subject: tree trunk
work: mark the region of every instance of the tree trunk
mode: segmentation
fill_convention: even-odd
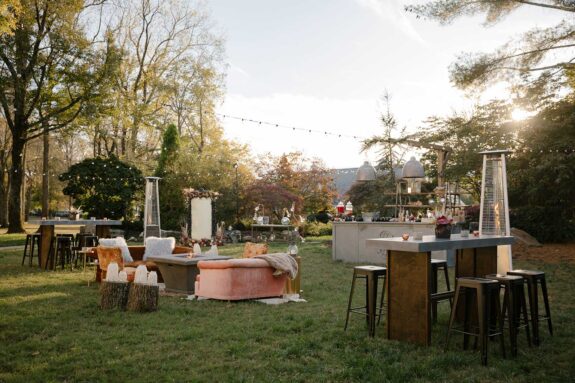
[[[8,204],[8,198],[9,186],[7,174],[7,161],[6,152],[3,148],[0,152],[0,227],[6,227],[8,224],[8,216],[7,212]]]
[[[26,140],[19,136],[13,134],[12,150],[11,155],[12,163],[11,170],[9,175],[10,183],[8,206],[8,216],[9,222],[8,229],[8,233],[21,233],[25,232],[22,223],[21,195],[24,176],[23,156]],[[26,131],[26,129],[19,129],[19,131]]]
[[[43,138],[43,149],[42,180],[42,196],[41,200],[42,210],[42,217],[49,217],[49,133],[47,123],[44,127]]]

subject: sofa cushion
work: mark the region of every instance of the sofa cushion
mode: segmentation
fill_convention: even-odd
[[[126,263],[133,262],[133,259],[130,253],[129,249],[125,240],[123,237],[118,237],[114,238],[107,238],[99,239],[99,245],[103,247],[117,247],[121,249],[123,261]]]
[[[143,260],[145,260],[150,256],[155,256],[172,254],[175,247],[175,238],[173,237],[162,238],[154,237],[148,237],[145,241],[145,250]]]
[[[266,261],[262,259],[252,258],[243,258],[241,259],[220,260],[214,261],[199,261],[197,265],[198,269],[217,269],[240,268],[265,268],[270,266]]]

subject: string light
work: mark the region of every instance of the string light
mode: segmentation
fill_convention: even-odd
[[[318,130],[285,125],[276,123],[251,119],[250,118],[240,117],[224,114],[216,113],[212,113],[215,115],[221,117],[225,119],[230,119],[257,124],[258,125],[265,125],[278,128],[291,130],[292,131],[298,131],[310,134],[318,134],[326,136],[330,136],[338,138],[344,138],[353,139],[358,141],[362,141],[368,138],[359,136],[342,134],[338,133],[334,133],[324,130]],[[208,114],[211,113],[207,111],[204,113]]]

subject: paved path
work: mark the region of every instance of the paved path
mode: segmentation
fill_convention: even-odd
[[[17,246],[12,246],[0,247],[0,251],[9,251],[22,250],[24,249],[24,245],[21,245]]]

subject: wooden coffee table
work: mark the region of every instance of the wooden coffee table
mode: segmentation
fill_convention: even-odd
[[[183,293],[190,295],[195,294],[195,283],[196,277],[199,273],[197,266],[198,261],[211,260],[227,260],[233,258],[225,256],[197,256],[193,258],[188,258],[186,254],[181,254],[175,255],[148,256],[147,259],[156,263],[165,283],[166,291],[170,292]]]

